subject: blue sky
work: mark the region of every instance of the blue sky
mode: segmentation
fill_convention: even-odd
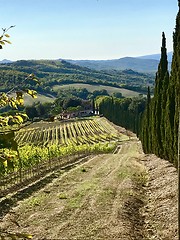
[[[160,53],[162,31],[166,33],[168,51],[172,51],[173,47],[172,42],[172,35],[175,25],[175,21],[178,9],[177,0],[0,0],[1,7],[0,20],[0,28],[6,28],[12,25],[16,25],[16,27],[10,30],[11,39],[12,45],[7,45],[0,52],[0,60],[5,59],[17,60],[22,59],[56,59],[60,58],[69,59],[115,59],[127,56],[139,56],[149,54]]]

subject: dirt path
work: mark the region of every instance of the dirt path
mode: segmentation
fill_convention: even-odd
[[[140,142],[136,139],[122,143],[117,154],[107,154],[95,156],[85,163],[81,164],[67,172],[59,172],[60,176],[30,197],[18,203],[1,221],[1,227],[9,230],[16,231],[27,232],[33,234],[34,239],[44,239],[93,240],[111,240],[115,239],[126,240],[156,239],[177,240],[177,198],[176,194],[177,190],[177,177],[176,170],[167,162],[157,158],[153,155],[144,155],[142,151]]]

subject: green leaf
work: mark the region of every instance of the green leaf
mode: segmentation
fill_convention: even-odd
[[[3,35],[8,38],[11,36],[8,34]]]

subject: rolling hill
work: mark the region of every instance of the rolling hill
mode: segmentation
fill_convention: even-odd
[[[126,57],[118,59],[106,60],[65,60],[73,64],[80,65],[78,66],[86,67],[97,70],[112,70],[112,69],[116,70],[120,70],[131,69],[134,71],[146,73],[154,73],[157,71],[160,58],[160,54],[151,54],[153,55],[149,55],[137,57]],[[168,55],[169,66],[171,65],[172,57],[172,52],[169,52]]]
[[[110,69],[119,70],[132,69],[133,71],[144,72],[156,73],[157,69],[159,62],[158,60],[150,59],[145,59],[129,57],[124,57],[124,58],[109,60],[65,60],[73,64],[80,65],[78,66],[86,67],[97,70],[112,70]]]
[[[13,63],[0,64],[0,91],[6,91],[12,88],[17,86],[31,88],[41,93],[51,94],[55,93],[52,89],[54,85],[59,85],[77,83],[83,83],[96,85],[100,85],[125,88],[139,92],[146,91],[148,85],[153,86],[154,82],[154,76],[149,74],[139,73],[130,69],[121,71],[113,70],[100,70],[102,71],[93,70],[89,68],[76,65],[63,60],[20,60],[22,61],[11,62]],[[30,73],[34,73],[39,80],[41,85],[33,84],[30,82],[24,81],[25,77]]]
[[[158,54],[154,54],[148,55],[140,56],[137,58],[144,59],[151,59],[158,60],[159,62],[161,55],[160,53]],[[167,55],[169,64],[170,63],[172,62],[172,58],[173,52],[168,52]]]

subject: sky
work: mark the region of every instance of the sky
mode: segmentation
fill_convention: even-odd
[[[95,59],[116,59],[128,56],[132,57],[160,53],[162,32],[164,31],[166,35],[168,52],[173,49],[172,37],[175,26],[175,21],[178,10],[178,0],[0,0],[0,30],[15,24],[15,27],[9,30],[10,40],[13,44],[4,46],[0,53],[0,60],[7,59],[11,60],[32,59]]]

